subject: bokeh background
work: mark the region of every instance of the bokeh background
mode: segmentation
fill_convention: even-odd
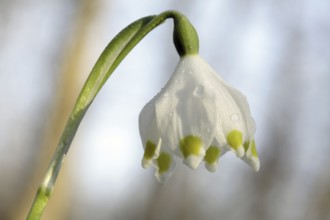
[[[179,59],[172,42],[172,22],[168,21],[146,37],[123,62],[103,88],[86,115],[78,131],[60,174],[52,197],[43,216],[46,220],[71,219],[124,220],[129,219],[158,220],[173,219],[184,220],[217,219],[236,220],[240,219],[251,220],[323,220],[330,219],[330,85],[330,1],[324,0],[174,0],[92,0],[0,0],[0,220],[25,219],[35,194],[74,102],[89,72],[107,43],[124,27],[138,18],[170,9],[179,10],[188,16],[198,31],[201,45],[200,54],[221,74],[224,79],[247,95],[257,126],[256,140],[262,168],[256,173],[230,153],[221,158],[218,171],[211,174],[202,166],[194,171],[180,164],[172,179],[165,185],[158,184],[153,175],[153,169],[143,170],[140,163],[143,152],[138,130],[138,115],[144,104],[156,94],[168,79]]]

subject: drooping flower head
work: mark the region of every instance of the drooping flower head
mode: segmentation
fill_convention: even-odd
[[[165,86],[150,102],[145,105],[140,114],[139,121],[140,134],[143,146],[145,150],[142,161],[142,165],[145,169],[153,165],[156,169],[155,175],[159,182],[163,182],[170,177],[175,168],[175,164],[181,160],[192,169],[196,169],[203,160],[207,169],[213,173],[216,169],[219,158],[228,151],[232,151],[240,158],[251,166],[257,171],[260,163],[258,157],[254,141],[255,123],[251,115],[247,101],[243,94],[228,84],[197,54],[181,56],[180,61],[173,74]]]

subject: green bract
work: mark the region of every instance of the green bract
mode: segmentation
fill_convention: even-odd
[[[208,171],[215,172],[219,157],[228,151],[232,151],[250,165],[257,171],[259,168],[259,161],[253,136],[255,132],[255,124],[250,112],[248,104],[244,95],[229,85],[197,54],[191,55],[182,56],[176,69],[171,77],[165,86],[141,111],[139,121],[140,132],[145,152],[143,159],[143,167],[146,168],[152,165],[156,168],[156,177],[161,182],[166,181],[171,175],[175,169],[175,165],[180,159],[191,168],[196,169],[203,160]]]

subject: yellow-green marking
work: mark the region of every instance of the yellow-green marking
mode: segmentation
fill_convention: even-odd
[[[165,172],[169,171],[172,160],[171,155],[165,152],[162,152],[157,159],[158,171],[160,174]]]
[[[207,150],[204,159],[205,162],[211,165],[212,164],[214,164],[220,156],[221,152],[221,151],[218,147],[214,146],[210,146]]]
[[[232,131],[228,133],[226,139],[229,145],[236,151],[238,150],[241,145],[242,147],[243,140],[243,136],[242,132],[241,132],[237,130],[232,130]]]
[[[201,139],[199,137],[191,135],[188,135],[180,141],[180,149],[185,159],[186,158],[190,156],[190,155],[199,156],[203,144]]]
[[[143,158],[147,160],[153,159],[151,158],[155,155],[156,149],[156,143],[155,145],[152,141],[148,140],[146,144],[146,146]]]

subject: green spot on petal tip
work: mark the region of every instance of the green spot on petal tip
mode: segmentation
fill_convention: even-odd
[[[231,148],[232,148],[236,151],[235,152],[239,154],[238,156],[239,156],[243,153],[244,155],[244,148],[242,147],[243,141],[243,136],[242,132],[241,132],[237,130],[233,130],[227,134],[227,141]]]
[[[256,148],[255,140],[252,140],[251,145],[251,153],[253,156],[258,158],[258,154]]]
[[[147,160],[153,159],[151,158],[155,155],[156,149],[156,145],[152,142],[148,140],[146,144],[146,146],[143,158]]]
[[[161,174],[165,172],[169,171],[172,160],[171,156],[170,155],[170,154],[163,152],[162,152],[157,159],[158,171]]]
[[[250,145],[250,141],[246,141],[243,145],[243,147],[246,153],[248,150]]]
[[[206,154],[204,158],[204,161],[209,164],[213,164],[216,163],[218,158],[220,157],[221,151],[218,147],[214,146],[211,146],[207,149]]]
[[[199,137],[191,135],[188,135],[180,141],[180,149],[185,159],[186,158],[190,156],[190,155],[199,156],[201,152],[202,145],[203,145],[202,141]]]

